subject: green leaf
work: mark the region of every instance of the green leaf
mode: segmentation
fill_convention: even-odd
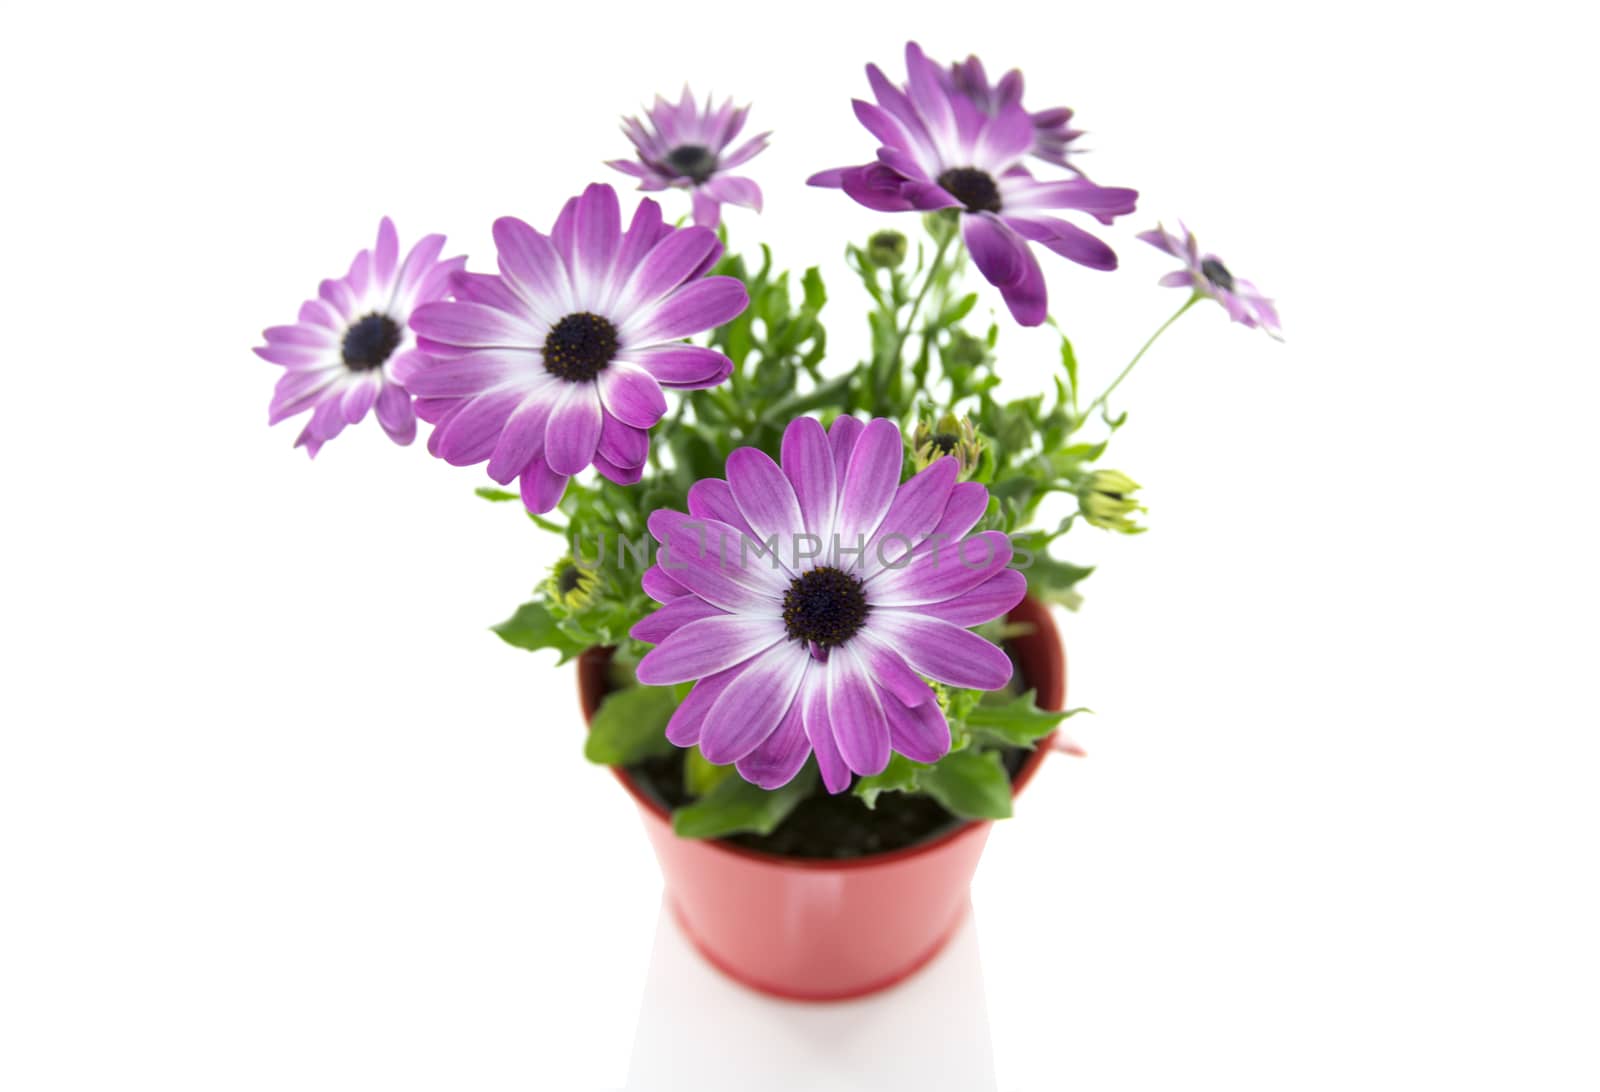
[[[1068,378],[1068,382],[1075,399],[1078,388],[1077,371],[1078,367],[1074,349],[1069,339],[1063,334],[1061,340],[1061,361]]]
[[[976,304],[978,297],[976,293],[970,293],[949,304],[940,315],[938,319],[938,325],[942,327],[952,326],[959,322],[971,312]]]
[[[995,740],[1014,746],[1028,746],[1049,733],[1063,720],[1081,710],[1059,711],[1044,711],[1036,705],[1035,691],[1030,690],[1011,701],[1003,704],[980,704],[969,712],[966,718],[966,727]]]
[[[706,759],[696,745],[685,752],[684,778],[684,789],[693,797],[703,797],[707,795],[728,776],[736,774],[732,764],[719,766],[711,763]]]
[[[665,739],[665,727],[678,703],[673,690],[667,687],[635,686],[609,693],[593,718],[585,745],[585,756],[592,762],[605,765],[628,765],[656,755],[670,753],[675,747]]]
[[[818,267],[813,266],[807,269],[803,275],[802,282],[805,310],[813,314],[819,312],[827,302],[827,293]]]
[[[751,832],[762,835],[771,833],[815,787],[817,774],[814,762],[808,762],[807,766],[789,783],[775,790],[764,790],[737,776],[725,778],[704,798],[673,811],[673,827],[676,834],[686,838],[716,838],[736,833]]]
[[[972,819],[1008,819],[1012,813],[1011,782],[997,752],[954,751],[919,775],[919,787],[957,816]]]
[[[506,502],[520,499],[520,494],[491,487],[479,487],[475,489],[475,495],[492,502]]]
[[[913,792],[917,790],[919,773],[929,767],[912,761],[901,754],[893,753],[887,767],[879,774],[857,779],[853,792],[870,808],[875,808],[877,798],[881,793],[894,791]]]
[[[539,601],[531,601],[520,606],[511,618],[490,628],[508,644],[530,651],[548,648],[557,650],[562,664],[587,648],[562,631],[544,603]]]
[[[1075,590],[1075,585],[1095,571],[1092,567],[1083,567],[1059,561],[1042,552],[1035,555],[1032,565],[1027,568],[1026,575],[1030,593],[1047,602],[1060,604],[1075,610],[1081,605],[1082,599]]]

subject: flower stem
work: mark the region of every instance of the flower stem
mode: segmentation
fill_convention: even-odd
[[[1091,402],[1081,414],[1081,420],[1087,420],[1097,408],[1102,407],[1108,398],[1133,369],[1164,332],[1201,299],[1200,293],[1195,293],[1175,312],[1155,330],[1129,362],[1107,388]]]
[[[944,256],[949,246],[952,236],[941,237],[921,288],[911,304],[904,329],[898,335],[894,357],[895,361],[899,363],[906,342],[909,338],[917,316],[928,293],[938,276]]]
[[[940,276],[943,260],[954,236],[948,233],[939,237],[937,247],[916,296],[912,299],[903,328],[898,326],[893,353],[883,362],[884,368],[883,373],[877,376],[874,386],[874,393],[879,404],[877,412],[888,413],[896,408],[889,405],[887,389],[896,372],[903,369],[903,353],[923,304],[935,282],[944,279]]]

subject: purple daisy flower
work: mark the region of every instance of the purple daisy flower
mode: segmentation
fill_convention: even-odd
[[[980,59],[970,55],[966,61],[953,63],[947,74],[941,71],[941,81],[946,88],[964,95],[991,118],[1014,105],[1021,105],[1024,83],[1022,73],[1017,69],[1009,70],[997,83],[991,84]],[[1068,160],[1071,142],[1084,134],[1070,127],[1074,112],[1070,108],[1060,107],[1028,114],[1035,130],[1031,155],[1079,174],[1083,173]]]
[[[1163,276],[1159,283],[1165,286],[1189,287],[1198,295],[1212,298],[1221,304],[1233,320],[1251,328],[1261,328],[1271,337],[1282,341],[1280,320],[1273,303],[1262,294],[1253,283],[1235,276],[1216,255],[1200,253],[1194,233],[1181,224],[1183,234],[1181,238],[1158,225],[1156,229],[1138,234],[1138,238],[1181,260],[1186,267]]]
[[[720,220],[720,205],[725,202],[761,211],[763,195],[754,181],[727,173],[765,150],[770,133],[762,133],[727,151],[744,126],[750,107],[734,107],[731,97],[715,108],[710,96],[700,108],[686,85],[678,104],[669,103],[657,95],[655,105],[645,112],[644,119],[624,118],[623,129],[638,152],[638,160],[610,160],[607,165],[641,180],[641,190],[691,189],[695,225],[715,228]]]
[[[735,277],[705,275],[721,255],[721,245],[710,228],[666,226],[656,202],[645,199],[623,232],[616,193],[609,185],[594,184],[567,203],[547,237],[519,219],[504,216],[493,224],[500,275],[457,273],[452,279],[456,300],[424,305],[411,318],[427,357],[415,357],[399,378],[415,396],[418,415],[434,424],[429,451],[458,467],[488,461],[488,476],[503,485],[520,476],[522,497],[530,512],[547,512],[560,500],[569,478],[590,465],[619,485],[638,482],[649,449],[648,431],[667,410],[662,388],[694,389],[714,386],[727,378],[733,365],[725,355],[681,340],[734,319],[749,304],[745,288]]]
[[[389,217],[381,219],[375,248],[358,252],[345,277],[321,281],[319,297],[302,303],[296,325],[268,327],[263,333],[267,345],[253,349],[258,356],[287,370],[276,386],[269,410],[269,425],[310,409],[313,414],[295,442],[314,457],[323,444],[373,410],[382,428],[397,444],[409,444],[415,437],[416,420],[410,395],[397,380],[397,372],[422,359],[407,324],[415,307],[448,297],[450,276],[464,267],[465,257],[438,260],[446,236],[435,234],[425,236],[400,260],[397,233]]]
[[[1034,145],[1035,124],[1017,100],[1005,102],[991,117],[970,98],[944,86],[948,78],[913,42],[906,45],[909,87],[895,88],[874,64],[866,72],[878,105],[855,99],[856,116],[882,143],[875,163],[824,171],[807,180],[813,185],[840,188],[859,203],[880,211],[960,210],[964,241],[983,277],[999,288],[1015,319],[1024,326],[1040,325],[1047,316],[1047,295],[1042,271],[1028,244],[1030,240],[1091,269],[1116,269],[1117,255],[1101,239],[1050,213],[1056,209],[1078,209],[1108,224],[1113,217],[1133,211],[1138,194],[1132,189],[1103,187],[1081,178],[1040,182],[1021,163]]]
[[[855,774],[881,773],[894,750],[918,762],[934,762],[950,750],[950,730],[927,678],[958,687],[997,690],[1011,678],[1013,664],[999,648],[966,628],[1006,614],[1025,594],[1024,574],[1008,567],[1012,543],[998,530],[968,536],[988,505],[987,491],[980,483],[958,483],[957,460],[940,458],[902,485],[902,436],[893,421],[840,417],[827,433],[815,418],[797,418],[785,429],[779,464],[755,447],[737,449],[727,459],[727,479],[701,479],[688,492],[688,514],[661,508],[649,520],[650,533],[664,546],[642,584],[664,606],[632,627],[632,637],[658,645],[637,665],[638,680],[650,685],[698,682],[668,723],[667,738],[677,746],[698,745],[706,760],[734,764],[743,778],[769,790],[790,781],[814,752],[827,790],[840,793]]]

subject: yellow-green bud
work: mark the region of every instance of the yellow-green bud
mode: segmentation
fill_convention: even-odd
[[[920,420],[913,434],[913,452],[915,469],[921,470],[942,456],[950,455],[957,459],[961,481],[968,479],[979,463],[984,445],[967,417],[946,413],[936,421],[926,419]]]
[[[591,603],[598,580],[594,570],[581,565],[571,557],[560,559],[553,568],[545,583],[545,590],[550,599],[569,612],[580,610]]]
[[[903,262],[907,253],[907,239],[902,233],[892,230],[882,230],[871,236],[866,247],[867,258],[872,265],[879,268],[890,269],[898,268]]]
[[[1146,511],[1133,497],[1140,485],[1118,470],[1099,470],[1091,474],[1078,493],[1080,511],[1088,522],[1095,526],[1124,533],[1136,533],[1144,530],[1131,517],[1133,513]]]

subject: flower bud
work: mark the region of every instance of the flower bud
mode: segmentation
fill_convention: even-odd
[[[1080,511],[1088,522],[1095,526],[1124,533],[1137,533],[1145,530],[1131,519],[1132,513],[1146,511],[1132,496],[1141,486],[1125,474],[1116,470],[1099,470],[1092,473],[1078,492]]]
[[[556,563],[545,583],[545,590],[550,599],[569,612],[581,610],[591,603],[598,581],[595,571],[580,564],[573,558],[567,556]]]
[[[872,235],[868,241],[866,251],[868,261],[875,267],[886,269],[896,269],[903,263],[907,252],[907,239],[902,233],[892,230],[883,230]]]
[[[983,444],[966,415],[957,416],[953,413],[946,413],[935,422],[928,419],[920,420],[913,434],[914,467],[918,470],[925,468],[940,457],[948,455],[957,458],[960,480],[967,480],[978,465],[983,449]]]

